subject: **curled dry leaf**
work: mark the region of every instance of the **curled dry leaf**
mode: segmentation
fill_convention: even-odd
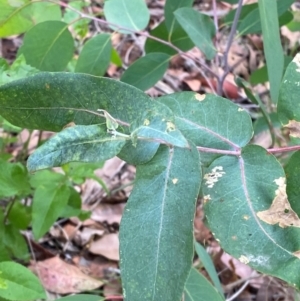
[[[30,269],[39,277],[41,282],[45,289],[54,293],[61,294],[80,293],[78,292],[93,290],[103,285],[102,282],[82,273],[79,268],[73,265],[67,263],[62,260],[58,256],[42,261],[37,262],[30,265]]]
[[[275,192],[275,197],[269,209],[264,211],[257,212],[257,215],[260,219],[269,224],[274,225],[278,223],[280,227],[284,228],[292,226],[295,227],[300,227],[300,220],[297,214],[293,210],[290,205],[287,198],[286,189],[285,178],[283,177],[278,178],[273,181],[278,185],[278,189]]]
[[[101,255],[109,259],[117,261],[119,260],[119,241],[118,234],[116,233],[111,233],[113,234],[108,234],[106,235],[102,238],[91,243],[89,250],[91,253]]]

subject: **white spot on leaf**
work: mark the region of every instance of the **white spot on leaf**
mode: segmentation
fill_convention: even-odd
[[[169,132],[170,131],[174,131],[176,128],[174,124],[172,122],[168,121],[167,122],[167,131]]]
[[[206,203],[210,200],[211,200],[211,196],[209,195],[205,195],[203,198],[203,202]]]
[[[248,264],[249,262],[249,260],[246,256],[242,255],[241,255],[238,260],[241,262],[245,264]]]
[[[209,188],[213,188],[214,185],[217,181],[218,183],[219,178],[221,178],[225,173],[222,166],[217,166],[213,168],[211,172],[204,175],[205,185]]]
[[[147,119],[145,119],[143,124],[145,125],[143,126],[148,126],[150,123],[151,122]]]
[[[175,184],[179,181],[177,180],[179,179],[175,178],[173,179],[172,180],[173,184]]]
[[[206,95],[205,94],[201,94],[197,93],[195,95],[195,99],[199,101],[203,101],[205,99]]]
[[[242,108],[238,108],[238,112],[241,112],[245,110]]]

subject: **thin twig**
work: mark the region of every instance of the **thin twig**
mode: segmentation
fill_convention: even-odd
[[[230,67],[228,64],[228,59],[229,51],[232,45],[233,40],[236,33],[238,22],[242,8],[243,2],[243,0],[239,0],[238,5],[234,18],[232,25],[231,30],[228,37],[228,42],[223,56],[224,64],[224,72],[222,76],[218,79],[218,87],[217,91],[219,95],[222,95],[223,85],[224,81],[226,77],[230,71]]]
[[[231,301],[233,300],[241,294],[248,285],[250,281],[251,280],[247,280],[240,289],[233,294],[230,298],[226,299],[226,301]]]

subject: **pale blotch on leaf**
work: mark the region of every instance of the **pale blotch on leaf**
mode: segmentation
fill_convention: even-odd
[[[203,101],[205,99],[206,95],[205,94],[201,94],[197,93],[195,95],[195,99],[199,101]]]
[[[74,127],[76,124],[73,122],[71,122],[67,124],[63,127],[63,129],[71,127]]]
[[[172,180],[172,181],[174,185],[177,184],[178,180],[179,179],[175,178],[173,179]]]
[[[46,82],[45,86],[48,91],[50,89],[50,85],[47,83]]]
[[[278,223],[281,228],[284,228],[292,226],[295,227],[300,227],[300,220],[297,214],[293,210],[289,204],[286,192],[286,186],[284,177],[280,177],[279,179],[275,179],[274,182],[278,185],[278,189],[275,192],[275,197],[269,209],[264,211],[257,212],[257,216],[263,221],[269,224],[274,225]]]
[[[300,122],[294,120],[290,120],[288,124],[283,126],[286,128],[290,131],[290,136],[298,138],[300,138]]]
[[[225,173],[222,166],[217,166],[213,168],[211,172],[204,175],[205,185],[209,188],[213,188],[214,184],[218,182],[219,178],[221,178]]]
[[[246,257],[247,256],[241,255],[238,260],[241,262],[245,264],[247,264],[251,261]]]
[[[233,240],[237,240],[237,235],[236,237],[235,235],[230,238]]]
[[[174,124],[172,122],[168,121],[167,122],[167,131],[169,132],[170,131],[174,131],[176,129]]]
[[[245,110],[242,108],[238,108],[238,112],[241,112]]]
[[[299,53],[294,57],[293,61],[296,65],[297,68],[296,69],[297,72],[300,72],[300,54]]]
[[[148,126],[150,123],[151,122],[147,119],[145,119],[143,124],[145,125],[143,126]]]
[[[0,277],[0,289],[7,289],[7,281],[4,279]],[[2,274],[1,270],[0,273],[1,274]]]
[[[293,252],[293,255],[299,258],[300,258],[300,250],[299,250],[295,252]]]
[[[204,196],[203,197],[203,202],[206,203],[211,200],[211,196],[210,195],[206,195]]]
[[[243,218],[245,220],[249,220],[250,218],[250,216],[246,215],[244,215]]]

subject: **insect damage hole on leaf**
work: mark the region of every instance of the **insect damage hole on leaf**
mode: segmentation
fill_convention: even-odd
[[[227,172],[223,171],[223,166],[217,166],[213,168],[211,172],[204,175],[205,185],[209,188],[213,188],[214,184],[218,182],[219,178],[220,178]]]
[[[274,182],[278,185],[278,189],[275,192],[275,197],[269,209],[264,211],[257,212],[257,216],[263,221],[269,224],[274,225],[278,223],[281,228],[284,228],[292,226],[295,227],[300,227],[300,220],[298,216],[291,207],[287,197],[285,180],[284,176],[274,180]]]

